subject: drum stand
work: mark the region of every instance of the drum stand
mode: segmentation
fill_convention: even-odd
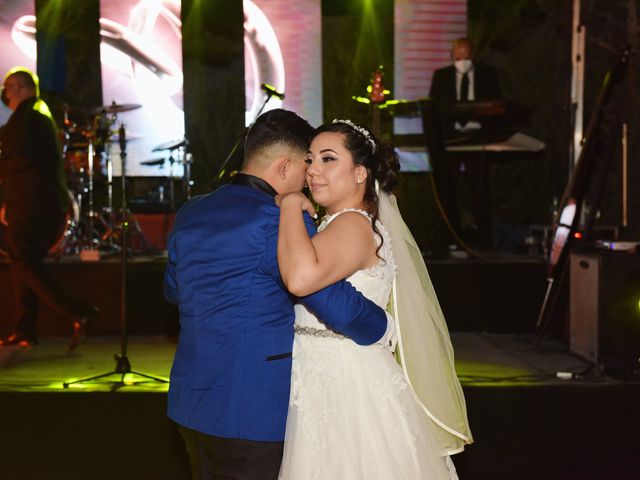
[[[127,374],[137,375],[153,381],[168,383],[167,379],[141,372],[132,370],[130,361],[127,355],[128,339],[128,328],[126,307],[127,303],[126,291],[127,283],[127,271],[128,257],[127,238],[129,219],[129,213],[126,200],[126,136],[124,125],[121,125],[119,129],[119,139],[122,168],[121,176],[122,182],[121,231],[121,284],[120,307],[121,331],[121,338],[120,353],[113,355],[117,365],[113,371],[91,376],[68,382],[63,383],[63,387],[67,388],[71,385],[108,377],[115,375],[121,375],[120,380],[112,382],[114,390],[126,385],[135,385],[142,382],[125,383],[125,378]]]
[[[183,164],[184,168],[183,179],[183,188],[186,201],[191,199],[191,189],[193,185],[191,178],[191,168],[193,157],[190,152],[185,152],[183,158]]]
[[[112,232],[112,224],[111,219],[106,220],[95,208],[95,181],[96,175],[95,168],[97,155],[104,155],[104,152],[98,152],[98,147],[103,146],[108,142],[108,124],[98,119],[103,117],[95,117],[93,127],[84,131],[83,135],[87,142],[87,151],[86,164],[79,169],[80,177],[79,185],[74,192],[78,206],[79,213],[75,221],[69,222],[64,248],[64,252],[80,254],[81,258],[88,260],[97,260],[99,256],[99,250],[102,240]],[[96,228],[100,228],[106,232],[103,236]],[[111,121],[115,121],[115,115]]]
[[[169,159],[169,197],[170,209],[173,213],[176,208],[175,197],[175,193],[174,170],[174,166],[175,160],[173,156],[173,151],[170,151],[168,161]]]
[[[90,209],[91,236],[89,238],[92,243],[97,242],[99,247],[104,248],[112,252],[119,250],[119,237],[125,234],[121,230],[116,227],[117,223],[114,205],[114,182],[112,154],[110,150],[111,140],[111,126],[117,123],[117,114],[115,111],[109,119],[103,144],[104,148],[101,154],[103,159],[106,170],[107,190],[107,205],[102,209],[104,216],[94,211],[92,207]],[[143,232],[139,224],[135,218],[127,209],[127,215],[126,219],[129,226],[133,226],[132,232],[143,250],[149,252],[154,250]],[[94,174],[93,169],[90,165],[89,172],[89,191],[92,196],[93,188],[93,182]],[[94,218],[100,223],[104,233],[99,233],[95,231]],[[98,239],[93,239],[97,233]]]
[[[80,169],[79,185],[74,186],[77,188],[68,187],[72,212],[66,223],[64,236],[55,253],[56,257],[65,254],[83,255],[83,252],[95,250],[96,243],[93,239],[95,213],[94,208],[93,162],[95,154],[94,134],[90,133],[86,135],[88,141],[87,148],[87,157],[88,161],[86,177],[84,167]],[[62,153],[66,159],[68,145],[65,142]],[[85,204],[89,211],[85,214]],[[67,135],[64,142],[69,141]]]
[[[107,206],[102,208],[104,215],[99,217],[106,232],[100,236],[101,242],[106,242],[106,247],[110,250],[117,250],[118,246],[116,242],[116,236],[115,227],[116,221],[114,213],[113,200],[113,164],[112,157],[109,151],[108,146],[109,140],[105,146],[104,150],[101,154],[105,164],[107,181]],[[115,114],[114,116],[114,123],[115,121]]]
[[[94,239],[93,235],[94,231],[94,220],[95,216],[94,203],[94,161],[95,157],[94,140],[94,136],[92,135],[89,140],[88,149],[88,205],[89,209],[87,233],[87,238],[89,242],[89,249],[94,250]]]
[[[189,200],[191,197],[191,189],[193,185],[191,178],[191,167],[193,158],[192,154],[188,151],[188,140],[184,137],[183,139],[166,142],[155,147],[152,152],[169,151],[168,156],[164,159],[142,162],[143,165],[153,166],[164,165],[165,161],[169,161],[169,206],[171,212],[175,212],[177,207],[176,200],[174,166],[177,162],[183,165],[182,185],[183,200]],[[176,150],[177,152],[176,156],[173,155]]]
[[[173,155],[173,151],[170,151],[168,159],[170,167],[169,170],[169,189],[170,211],[175,213],[176,209],[174,166],[175,163],[180,163],[183,165],[182,188],[185,200],[191,199],[191,186],[192,188],[191,172],[192,154],[186,152],[186,147],[184,146],[178,148],[178,160],[175,159]],[[185,140],[185,145],[187,144]]]

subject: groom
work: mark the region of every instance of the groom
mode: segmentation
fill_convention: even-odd
[[[280,278],[276,256],[279,210],[273,200],[274,195],[302,190],[306,172],[306,154],[312,129],[308,123],[292,112],[279,109],[262,114],[251,127],[245,141],[245,157],[242,172],[236,175],[231,183],[210,194],[192,199],[180,209],[168,242],[168,261],[164,282],[165,297],[179,307],[181,331],[172,369],[168,400],[168,416],[177,423],[187,445],[194,479],[277,479],[281,462],[290,388],[294,314],[293,303],[299,300],[312,310],[331,327],[363,345],[386,341],[392,330],[384,311],[366,299],[344,280],[302,299],[296,299],[286,291]],[[315,233],[311,218],[305,214],[308,230]]]

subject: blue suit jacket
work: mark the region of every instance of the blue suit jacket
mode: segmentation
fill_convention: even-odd
[[[277,241],[279,210],[268,193],[248,186],[231,184],[205,196],[195,198],[185,204],[179,212],[168,242],[168,261],[164,282],[165,297],[179,306],[181,331],[172,369],[168,400],[168,416],[179,424],[210,435],[261,441],[282,441],[284,437],[290,387],[295,299],[286,291],[280,278],[277,262]],[[384,311],[364,298],[347,282],[343,281],[300,300],[330,326],[361,344],[371,344],[380,339],[386,330],[387,321]],[[311,218],[306,218],[309,231],[316,232]]]

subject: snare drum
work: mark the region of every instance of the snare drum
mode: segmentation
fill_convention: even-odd
[[[78,203],[72,194],[68,191],[69,200],[67,210],[63,221],[60,226],[59,233],[56,240],[49,250],[49,254],[53,255],[62,253],[78,224],[79,220],[79,208]],[[6,210],[4,202],[0,206],[0,255],[7,256],[5,238],[7,226],[5,212]]]

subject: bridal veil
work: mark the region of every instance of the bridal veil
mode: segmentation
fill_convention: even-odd
[[[463,451],[464,445],[473,442],[468,422],[464,395],[455,370],[454,355],[447,326],[422,255],[411,233],[402,218],[394,195],[379,191],[379,218],[390,234],[397,269],[393,287],[393,310],[398,338],[398,352],[404,373],[425,413],[436,424],[442,455],[449,455]]]

